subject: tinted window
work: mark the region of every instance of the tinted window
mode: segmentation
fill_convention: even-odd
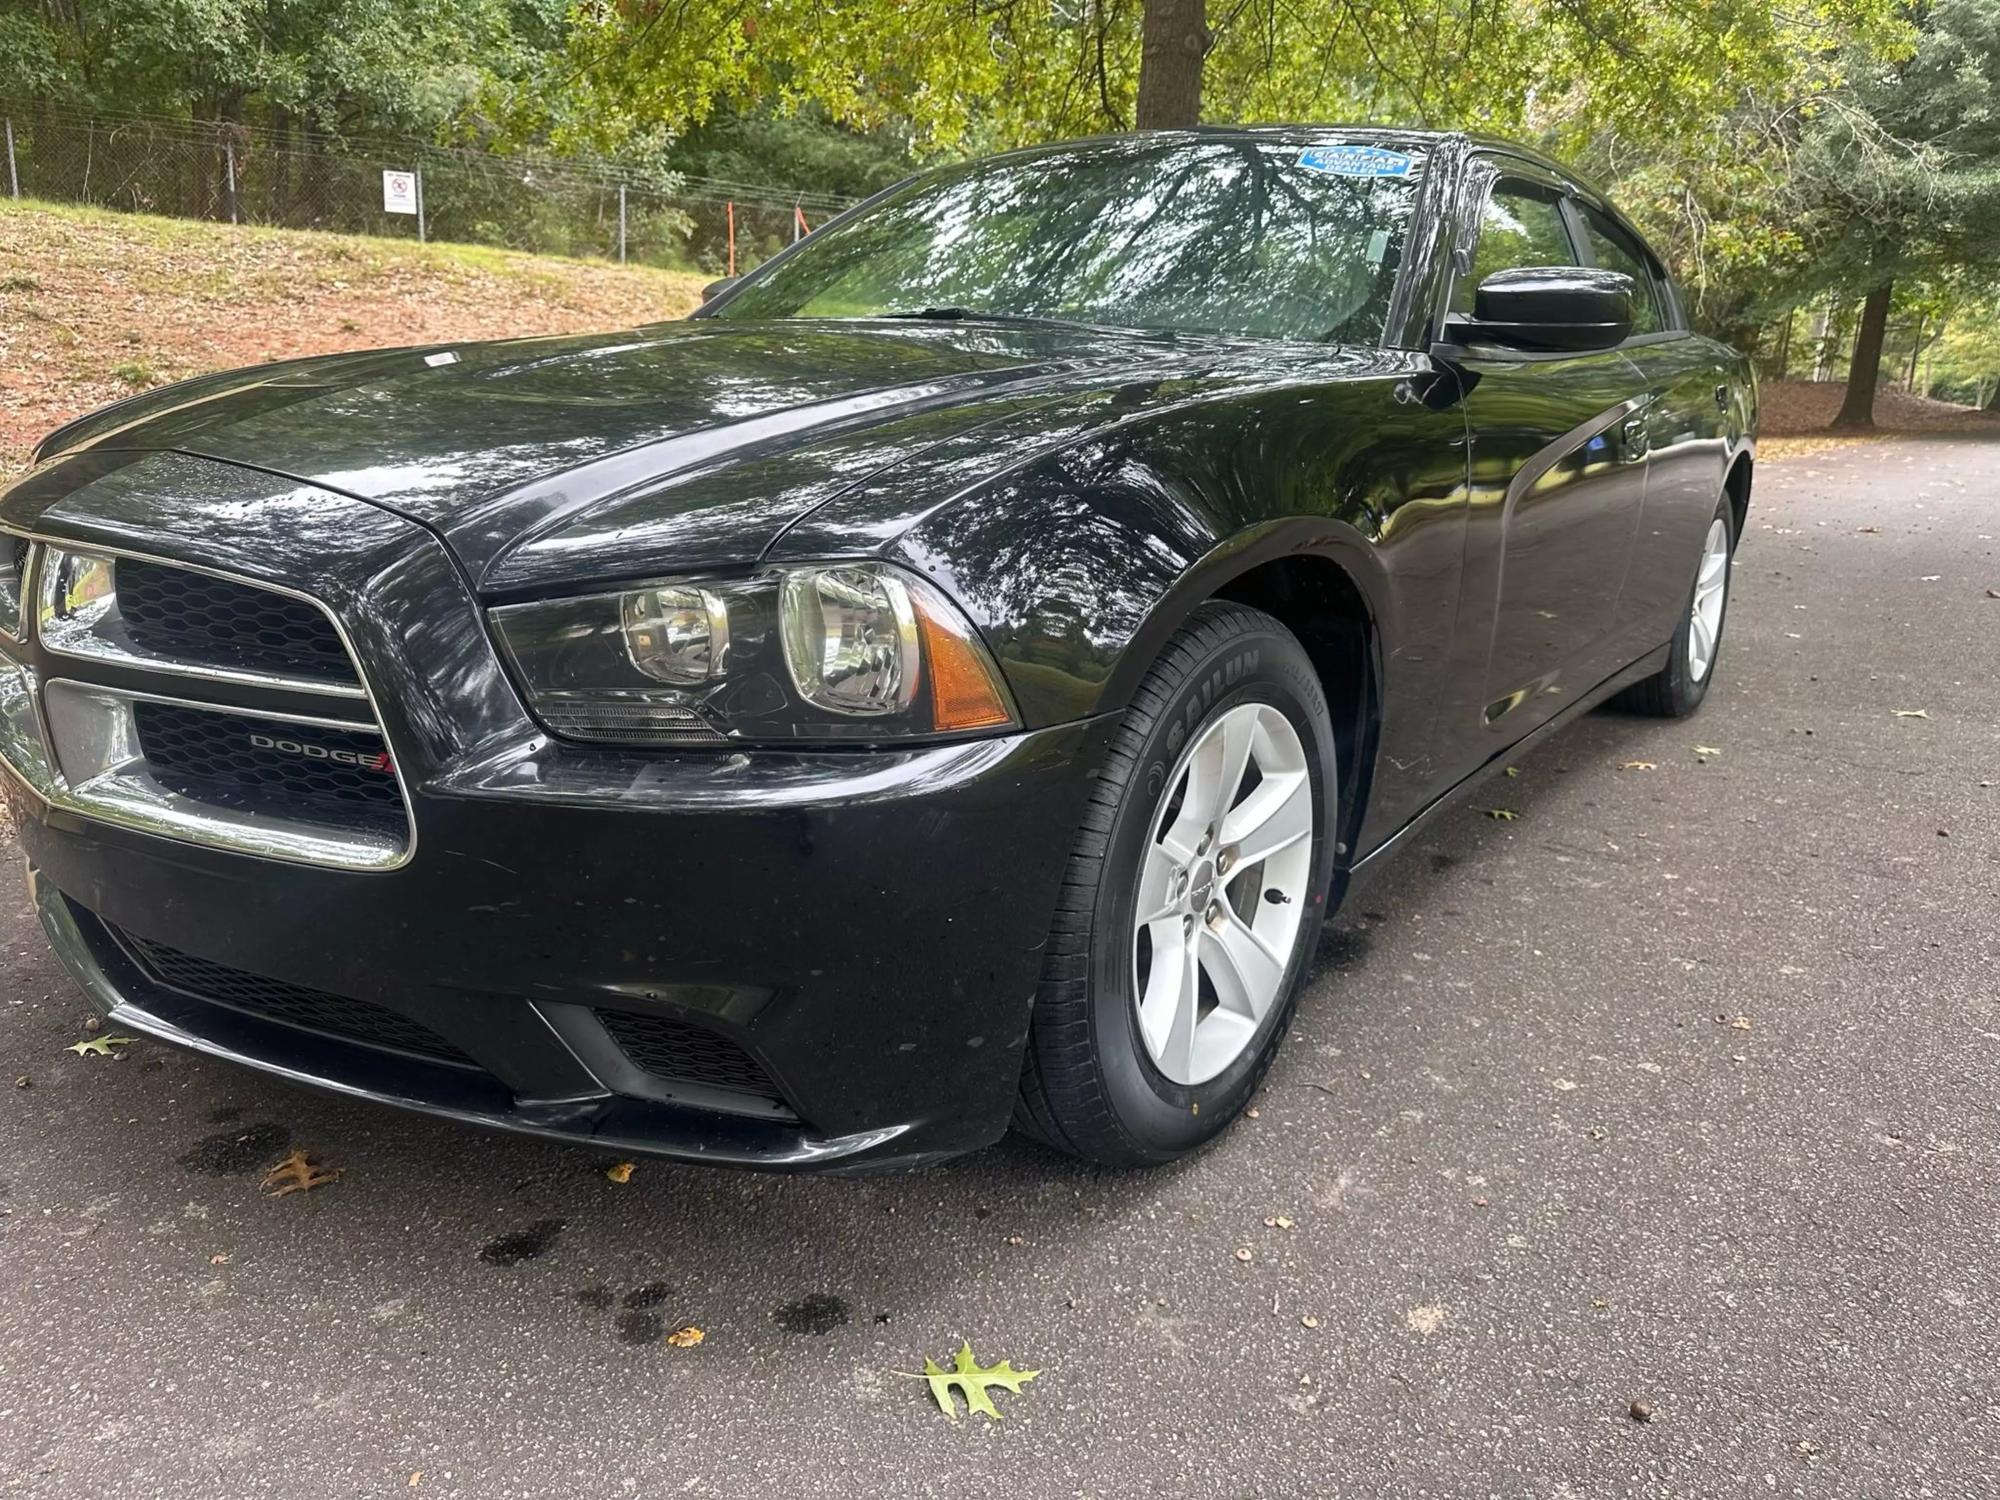
[[[1426,156],[1417,150],[1339,152],[1331,142],[1316,147],[1236,140],[1162,142],[1143,139],[980,162],[931,174],[851,220],[817,234],[718,310],[724,318],[865,317],[943,307],[1122,326],[1220,332],[1292,339],[1380,339]]]
[[[1471,272],[1460,277],[1453,292],[1452,310],[1469,314],[1474,310],[1474,294],[1479,283],[1495,272],[1512,268],[1578,264],[1556,195],[1533,184],[1503,178],[1496,182],[1482,212]]]
[[[1595,209],[1585,206],[1583,212],[1586,234],[1597,266],[1629,275],[1634,281],[1634,335],[1661,331],[1666,325],[1661,309],[1659,291],[1651,271],[1648,258],[1628,233]]]

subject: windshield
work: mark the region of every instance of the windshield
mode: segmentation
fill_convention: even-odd
[[[1034,317],[1116,326],[1306,340],[1379,341],[1409,227],[1424,159],[1422,151],[1330,142],[1308,146],[1238,139],[1140,139],[978,162],[928,175],[853,218],[811,236],[796,252],[750,281],[714,315],[725,318],[858,317],[929,314]]]

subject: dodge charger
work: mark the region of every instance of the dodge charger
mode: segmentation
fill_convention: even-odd
[[[1325,918],[1487,771],[1606,699],[1646,715],[1692,714],[1712,684],[1752,478],[1756,389],[1746,360],[1698,333],[1663,263],[1611,202],[1547,158],[1505,142],[1417,131],[1277,127],[1146,133],[1031,149],[927,172],[881,193],[708,296],[693,317],[622,332],[350,353],[203,377],[134,397],[56,430],[0,499],[0,761],[34,900],[58,958],[114,1026],[302,1083],[462,1121],[631,1152],[774,1169],[908,1164],[980,1147],[1010,1128],[1105,1165],[1161,1164],[1203,1146],[1246,1108],[1286,1033]]]

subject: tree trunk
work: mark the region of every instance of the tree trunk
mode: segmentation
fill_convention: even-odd
[[[1185,128],[1199,124],[1203,65],[1210,38],[1205,22],[1205,0],[1145,0],[1143,11],[1141,68],[1138,89],[1136,124],[1138,129]]]
[[[2000,412],[2000,379],[1996,379],[1994,391],[1987,399],[1983,409],[1992,412]]]
[[[1871,429],[1874,425],[1872,413],[1893,285],[1886,283],[1869,292],[1863,305],[1843,403],[1831,426],[1835,429]]]

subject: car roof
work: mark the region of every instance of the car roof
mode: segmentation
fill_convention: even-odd
[[[1308,143],[1329,140],[1421,144],[1445,151],[1494,150],[1522,158],[1571,183],[1602,204],[1609,205],[1607,194],[1563,162],[1521,142],[1483,133],[1371,124],[1273,122],[1250,124],[1209,124],[1190,127],[1111,133],[1016,148],[985,159],[1006,160],[1145,139],[1231,140]]]

